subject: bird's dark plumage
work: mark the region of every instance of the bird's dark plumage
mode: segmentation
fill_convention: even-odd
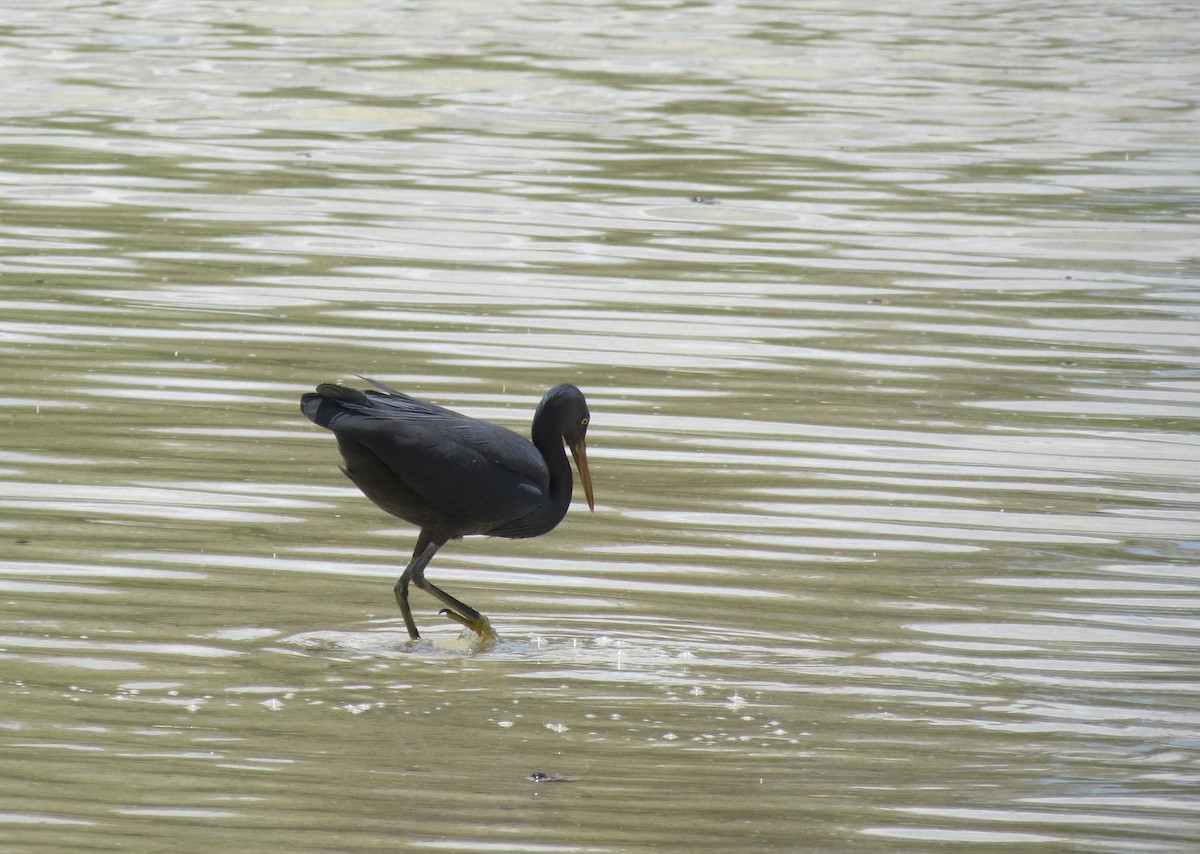
[[[409,580],[447,604],[447,615],[485,635],[493,634],[485,617],[424,579],[424,569],[439,547],[451,539],[474,534],[519,538],[537,536],[552,530],[564,516],[571,499],[572,477],[563,442],[572,450],[590,508],[594,506],[585,439],[590,416],[584,396],[574,385],[560,384],[545,394],[533,418],[532,442],[506,428],[469,417],[406,395],[368,378],[376,390],[362,390],[325,383],[301,397],[301,410],[311,421],[334,432],[345,463],[343,471],[378,507],[421,528],[414,554],[396,586],[396,597],[412,639],[419,637],[406,599]]]

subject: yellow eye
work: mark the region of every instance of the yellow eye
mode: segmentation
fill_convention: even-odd
[[[589,420],[586,416],[579,421],[579,426],[585,428],[588,426]]]

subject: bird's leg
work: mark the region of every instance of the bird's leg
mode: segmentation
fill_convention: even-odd
[[[437,613],[448,620],[454,620],[458,625],[465,626],[482,638],[493,640],[497,638],[496,630],[492,629],[492,625],[489,620],[477,611],[475,613],[479,615],[479,620],[472,621],[456,611],[450,611],[450,608],[444,608]]]
[[[415,623],[408,600],[408,589],[410,581],[416,576],[422,579],[418,586],[422,585],[424,569],[436,553],[441,544],[434,542],[431,536],[424,529],[419,536],[411,558],[394,587],[395,596],[411,640],[417,640],[420,636]]]
[[[486,639],[495,639],[497,636],[487,617],[441,589],[425,578],[422,571],[421,575],[414,573],[412,580],[418,587],[436,597],[448,607],[439,613],[470,629]]]
[[[419,636],[408,602],[408,586],[410,582],[441,601],[447,608],[439,612],[488,639],[495,639],[497,635],[484,615],[444,591],[425,578],[424,570],[442,544],[434,540],[432,536],[423,530],[419,537],[411,560],[394,587],[395,595],[411,639],[416,640]]]

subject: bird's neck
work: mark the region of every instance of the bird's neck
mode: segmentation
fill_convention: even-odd
[[[561,434],[554,429],[534,424],[532,441],[545,460],[549,475],[549,493],[552,505],[560,511],[558,519],[565,515],[572,496],[573,482],[571,468]]]

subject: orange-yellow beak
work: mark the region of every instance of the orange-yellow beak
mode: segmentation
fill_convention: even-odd
[[[569,446],[580,476],[589,508],[594,512],[594,502],[592,481],[590,475],[586,453],[586,439],[580,438],[579,443]]]

